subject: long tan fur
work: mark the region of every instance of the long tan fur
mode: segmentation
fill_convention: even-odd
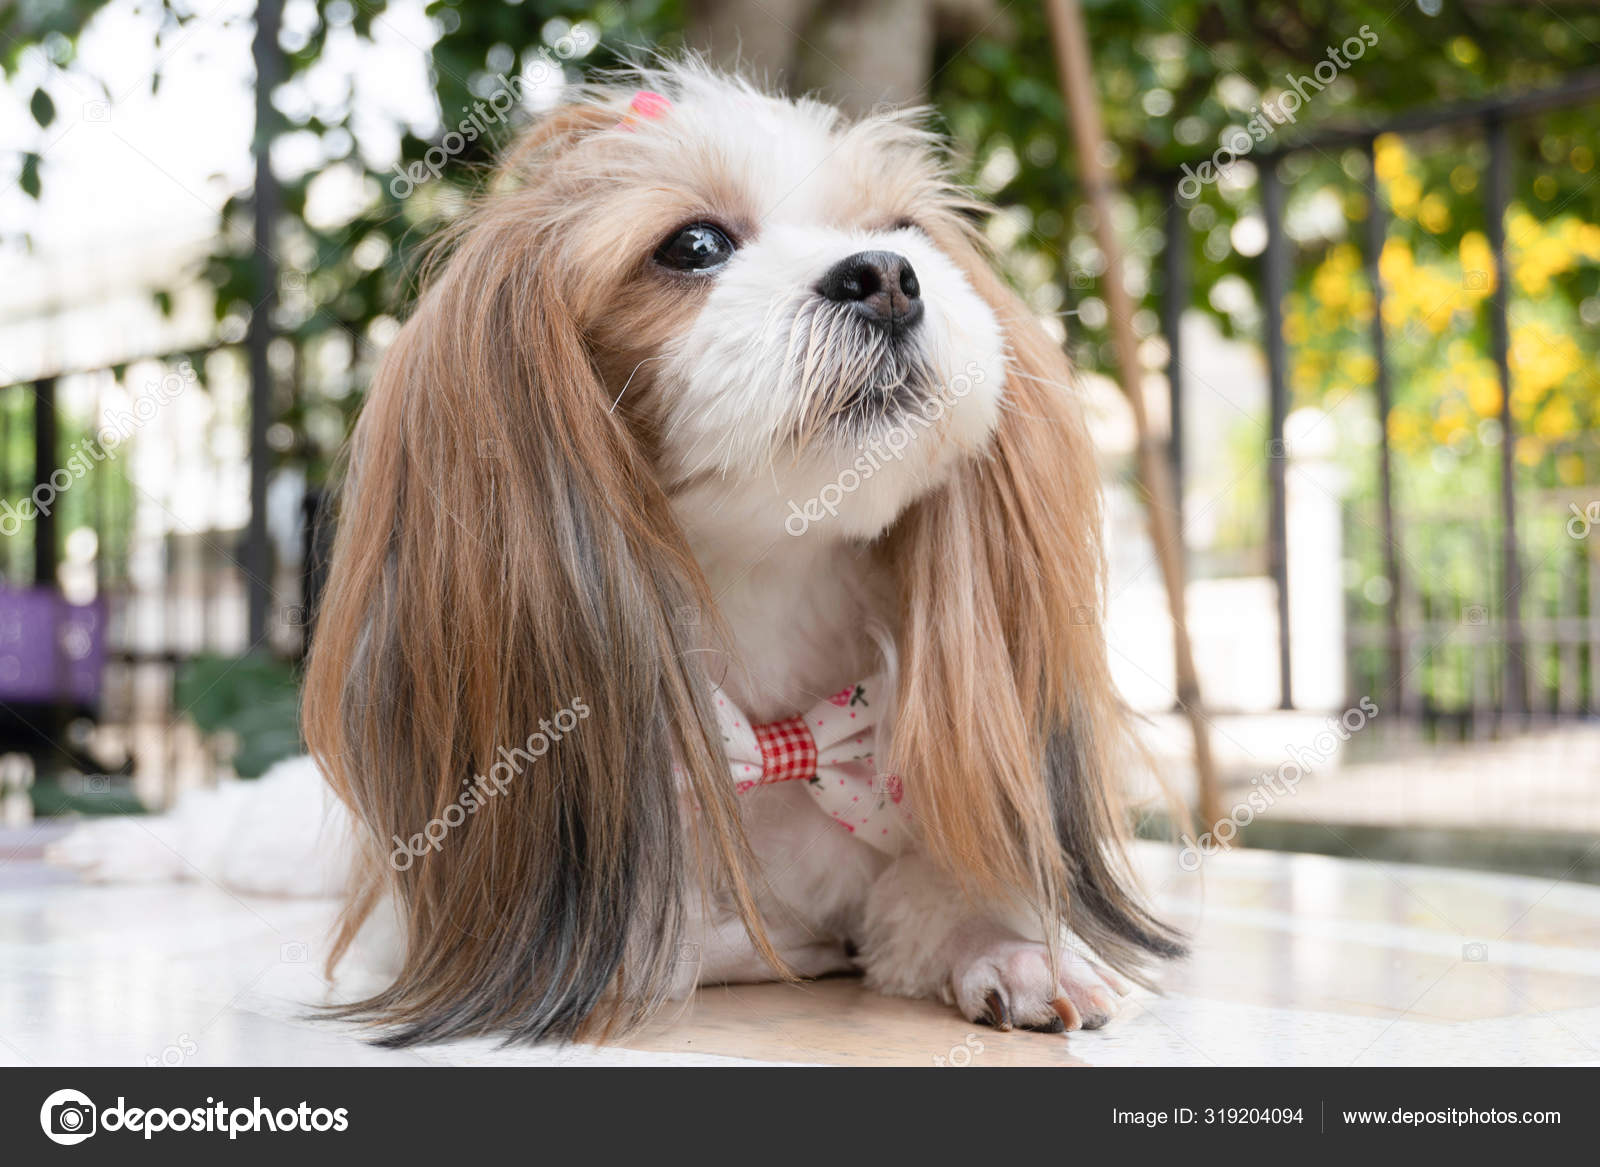
[[[593,136],[615,126],[625,93],[601,89],[547,117],[509,156],[482,204],[449,239],[416,310],[385,359],[351,444],[335,549],[306,684],[304,728],[314,756],[372,838],[363,881],[345,913],[340,953],[385,894],[396,899],[407,936],[404,967],[391,987],[343,1012],[379,1023],[395,1045],[481,1031],[527,1040],[606,1034],[649,1017],[667,988],[687,894],[716,893],[742,917],[762,954],[781,972],[753,903],[758,875],[740,826],[708,694],[685,628],[671,617],[686,605],[715,616],[713,602],[652,470],[649,406],[615,408],[625,373],[591,338],[659,326],[619,305],[571,224],[606,183],[607,220],[622,226],[603,246],[647,255],[652,226],[644,200],[601,154],[585,160]],[[1029,903],[1049,922],[1070,921],[1110,962],[1135,975],[1145,955],[1176,952],[1176,943],[1123,889],[1118,767],[1126,737],[1098,623],[1103,574],[1094,460],[1060,353],[990,270],[949,198],[930,210],[930,230],[1000,316],[1012,351],[1006,410],[992,450],[909,511],[885,538],[901,577],[900,692],[891,753],[914,794],[930,854],[978,894]],[[444,814],[466,788],[576,701],[590,714],[407,869],[388,862],[389,849]],[[692,886],[702,866],[715,872],[713,889]]]
[[[636,439],[615,415],[568,306],[572,292],[539,225],[556,223],[549,184],[529,183],[522,169],[469,220],[383,364],[353,438],[335,548],[304,694],[306,738],[333,785],[375,838],[363,887],[346,914],[336,961],[383,890],[393,891],[404,911],[406,962],[394,986],[347,1012],[386,1023],[396,1045],[469,1031],[570,1038],[643,1019],[659,1002],[676,948],[688,856],[672,764],[680,764],[732,896],[771,961],[749,893],[749,858],[691,645],[669,615],[688,605],[713,606]],[[503,793],[485,800],[440,849],[399,872],[385,859],[391,838],[409,839],[549,718],[578,701],[591,714]],[[526,169],[530,148],[546,166],[598,112],[582,108],[550,121],[513,164]]]
[[[1122,973],[1141,980],[1149,958],[1179,956],[1182,942],[1142,908],[1126,858],[1125,770],[1138,757],[1126,711],[1110,678],[1103,627],[1105,580],[1099,484],[1093,450],[1065,357],[1018,298],[998,279],[973,233],[948,220],[936,234],[1001,321],[1009,347],[1007,402],[990,456],[972,461],[951,484],[914,506],[891,535],[902,586],[901,679],[892,750],[896,767],[915,778],[925,841],[943,866],[980,897],[1023,900],[1047,925],[1069,924]]]

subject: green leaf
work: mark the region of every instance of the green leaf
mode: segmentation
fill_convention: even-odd
[[[38,200],[40,193],[40,177],[39,173],[40,157],[37,153],[28,152],[24,154],[19,183],[23,191],[32,198]]]
[[[30,110],[36,122],[42,127],[47,127],[54,121],[56,113],[54,102],[46,91],[42,88],[36,88],[30,102]]]
[[[202,656],[189,661],[178,673],[175,699],[205,734],[230,734],[237,743],[232,762],[240,777],[257,777],[276,762],[303,751],[299,734],[298,683],[293,667],[267,653],[252,653],[242,657]]]

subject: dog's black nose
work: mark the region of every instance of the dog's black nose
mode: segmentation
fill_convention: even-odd
[[[853,305],[858,314],[871,323],[888,329],[909,328],[919,321],[923,312],[919,282],[910,262],[901,254],[885,251],[863,251],[852,255],[835,264],[823,277],[817,287],[819,294],[836,303]]]

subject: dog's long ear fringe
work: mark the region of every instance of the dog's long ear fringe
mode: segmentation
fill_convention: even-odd
[[[1049,924],[1067,923],[1120,972],[1143,983],[1150,958],[1181,955],[1183,940],[1140,905],[1126,857],[1127,819],[1120,782],[1134,754],[1128,719],[1110,678],[1103,635],[1104,578],[1098,473],[1081,409],[1071,398],[1066,358],[1016,296],[994,274],[969,228],[952,220],[934,233],[999,317],[1010,347],[1006,398],[992,456],[973,462],[943,489],[917,504],[892,532],[892,558],[901,573],[900,685],[892,757],[911,779],[925,839],[934,856],[978,898],[1029,904]]]
[[[692,666],[691,628],[673,614],[714,605],[647,463],[610,403],[548,268],[534,207],[513,191],[490,199],[459,234],[374,382],[350,452],[334,556],[304,693],[306,739],[331,782],[369,832],[366,880],[348,905],[333,960],[337,960],[383,893],[395,895],[407,933],[404,966],[391,988],[335,1012],[381,1025],[384,1045],[491,1032],[517,1040],[606,1036],[644,1020],[665,996],[677,958],[683,896],[700,846],[725,875],[720,890],[738,907],[765,957],[783,968],[761,932],[746,873],[752,871],[704,681]],[[684,814],[673,763],[685,772],[696,812]],[[546,138],[577,132],[557,124]]]

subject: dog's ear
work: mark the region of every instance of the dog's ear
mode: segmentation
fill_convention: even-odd
[[[1140,906],[1126,862],[1123,770],[1134,758],[1128,716],[1110,678],[1104,634],[1104,573],[1098,469],[1065,356],[1021,301],[996,275],[971,231],[953,221],[931,231],[995,313],[1007,340],[1005,397],[991,453],[966,465],[946,487],[919,503],[898,524],[892,536],[902,589],[898,709],[891,754],[912,788],[927,843],[939,859],[981,895],[1025,900],[1050,921],[1065,921],[1118,969],[1138,979],[1145,960],[1181,953],[1179,940]]]
[[[408,950],[394,986],[343,1012],[384,1024],[393,1045],[488,1030],[526,1040],[594,1034],[642,1020],[661,999],[674,970],[684,888],[702,859],[726,873],[726,889],[770,960],[745,879],[749,861],[704,680],[693,667],[697,610],[712,611],[705,585],[634,437],[612,411],[541,235],[534,191],[492,197],[463,230],[382,364],[352,441],[330,573],[304,691],[306,740],[333,785],[368,830],[370,878],[347,912],[340,952],[378,897],[392,892],[404,917]],[[685,825],[675,763],[693,798],[695,828]]]

